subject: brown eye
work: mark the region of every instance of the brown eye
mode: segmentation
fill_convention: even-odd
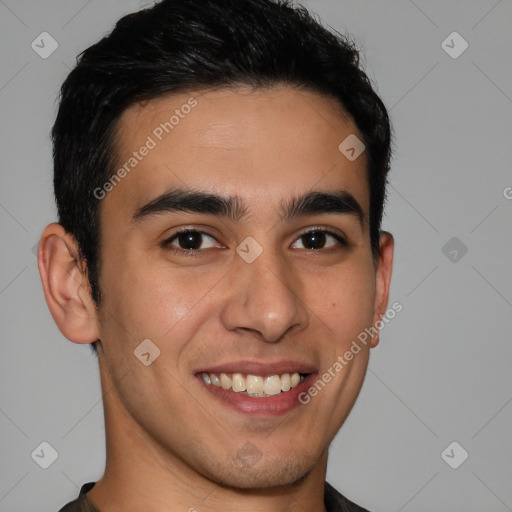
[[[310,250],[317,250],[329,248],[338,245],[345,246],[347,245],[344,239],[338,235],[335,234],[328,231],[316,229],[318,230],[313,230],[303,233],[293,245],[292,247],[294,248]]]
[[[217,241],[209,235],[203,232],[195,230],[184,230],[176,234],[164,243],[166,246],[170,246],[175,249],[180,249],[184,251],[197,251],[203,249],[214,247],[217,245]]]
[[[324,232],[316,231],[312,231],[302,236],[301,239],[304,247],[308,249],[320,249],[324,247],[326,242],[327,237]]]

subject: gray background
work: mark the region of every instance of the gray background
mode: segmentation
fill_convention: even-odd
[[[364,51],[366,68],[390,111],[397,139],[384,227],[396,236],[396,252],[390,302],[399,301],[404,308],[382,331],[381,345],[372,352],[368,374],[360,397],[350,417],[331,447],[328,480],[357,503],[376,511],[512,511],[512,379],[511,364],[512,254],[511,217],[512,177],[511,0],[442,1],[310,0],[306,4],[333,28],[354,34]],[[54,511],[77,495],[81,484],[100,478],[104,467],[103,415],[97,361],[88,347],[70,343],[57,330],[44,302],[33,249],[45,225],[56,219],[52,194],[51,150],[48,135],[54,119],[57,91],[79,52],[110,30],[117,17],[141,7],[138,1],[98,1],[0,0],[0,57],[1,165],[0,214],[1,238],[0,293],[1,337],[0,456],[0,512]],[[58,452],[58,459],[45,471],[30,455],[45,440]],[[60,46],[44,60],[30,46],[42,31],[50,33]],[[452,58],[440,44],[455,30],[470,44],[458,58]],[[466,461],[454,470],[444,460],[459,464],[463,448],[470,454]],[[452,53],[462,48],[460,39],[447,39]],[[441,454],[454,441],[460,444],[444,459]]]

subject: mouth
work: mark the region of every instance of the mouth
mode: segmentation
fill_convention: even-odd
[[[292,389],[297,387],[309,374],[300,372],[266,375],[257,375],[237,373],[215,373],[201,372],[201,378],[207,385],[211,385],[245,395],[254,398],[264,398],[288,392]]]
[[[290,411],[301,404],[298,398],[301,393],[308,389],[317,374],[317,370],[310,366],[285,364],[264,365],[260,364],[238,364],[234,363],[220,368],[205,369],[194,374],[202,386],[218,401],[239,412],[254,416],[266,416],[281,415]]]

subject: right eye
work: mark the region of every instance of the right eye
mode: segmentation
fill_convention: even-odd
[[[220,245],[215,238],[203,231],[188,229],[178,232],[161,244],[165,248],[169,248],[173,250],[185,252],[194,252],[218,246]]]

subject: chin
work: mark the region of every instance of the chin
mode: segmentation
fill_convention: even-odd
[[[240,490],[267,489],[298,484],[307,477],[318,461],[319,457],[312,457],[311,454],[299,459],[296,453],[286,460],[282,457],[262,456],[258,459],[248,457],[242,458],[238,457],[233,461],[222,466],[216,465],[210,478],[216,483],[224,487]]]

